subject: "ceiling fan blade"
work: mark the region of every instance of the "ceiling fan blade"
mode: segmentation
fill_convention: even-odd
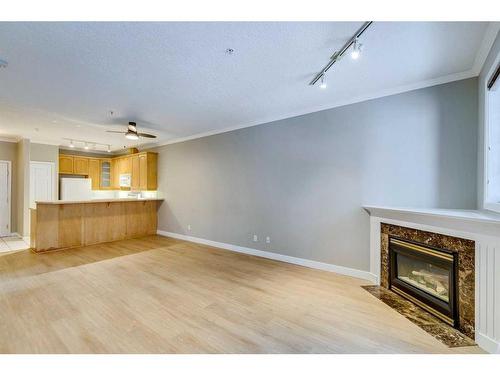
[[[127,134],[125,132],[121,131],[114,131],[106,130],[106,132],[112,133]]]
[[[138,136],[146,138],[156,138],[156,136],[151,134],[143,133],[138,133],[137,132]]]

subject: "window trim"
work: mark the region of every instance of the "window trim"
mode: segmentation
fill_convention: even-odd
[[[488,190],[489,168],[488,164],[489,144],[490,127],[489,116],[489,103],[488,84],[492,76],[499,67],[500,61],[500,51],[496,57],[494,62],[487,73],[485,82],[483,87],[484,97],[484,140],[483,147],[484,151],[483,158],[483,208],[492,211],[500,213],[500,202],[488,202]]]

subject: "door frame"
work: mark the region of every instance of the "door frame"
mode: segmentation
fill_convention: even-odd
[[[51,174],[52,194],[51,193],[52,197],[53,200],[57,200],[56,176],[55,173],[56,170],[54,162],[34,161],[30,161],[30,182],[29,186],[30,192],[29,190],[30,198],[30,205],[31,203],[31,190],[32,186],[31,177],[31,167],[33,164],[44,165],[49,165],[51,168]]]
[[[12,181],[12,161],[6,160],[0,160],[0,163],[6,163],[7,165],[8,174],[7,181],[8,183],[8,187],[7,191],[9,204],[8,205],[8,217],[9,229],[9,233],[7,233],[7,236],[12,234]],[[0,238],[4,235],[0,234]]]

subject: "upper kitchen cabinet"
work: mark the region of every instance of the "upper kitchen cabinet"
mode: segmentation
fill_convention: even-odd
[[[124,174],[131,174],[132,172],[131,160],[131,156],[124,156],[118,158],[118,165],[119,175]]]
[[[157,190],[157,153],[147,152],[139,153],[111,158],[97,158],[73,155],[59,154],[59,174],[65,174],[82,175],[87,176],[92,179],[92,190],[99,190],[113,189],[118,190]],[[130,186],[120,186],[120,175],[129,175],[130,179]]]
[[[111,159],[111,189],[115,189],[113,190],[119,189],[119,159]]]
[[[73,174],[78,175],[88,175],[89,173],[89,158],[85,157],[74,156],[73,159]]]
[[[100,189],[106,190],[107,189],[112,189],[112,160],[101,159],[100,162]]]
[[[64,174],[73,174],[73,169],[74,171],[73,164],[73,156],[61,154],[59,156],[59,173]]]
[[[132,155],[134,156],[130,156],[131,164],[131,168],[132,172],[131,177],[131,189],[134,190],[139,190],[140,188],[140,168],[139,155]]]
[[[98,159],[90,159],[89,157],[88,162],[88,175],[92,182],[92,190],[99,190],[101,185],[100,182],[101,169],[100,164],[100,160]]]
[[[140,173],[139,182],[139,190],[157,190],[157,153],[146,152],[138,154],[139,164],[139,175]]]

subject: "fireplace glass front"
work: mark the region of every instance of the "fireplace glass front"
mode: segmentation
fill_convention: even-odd
[[[450,275],[448,270],[434,264],[410,257],[403,255],[399,255],[397,265],[397,278],[436,297],[449,303],[449,294],[450,290],[449,286],[450,280]]]
[[[454,327],[457,321],[456,292],[457,288],[455,281],[457,263],[455,254],[444,249],[438,249],[412,242],[391,237],[389,241],[390,269],[390,288],[394,291],[435,315]]]

